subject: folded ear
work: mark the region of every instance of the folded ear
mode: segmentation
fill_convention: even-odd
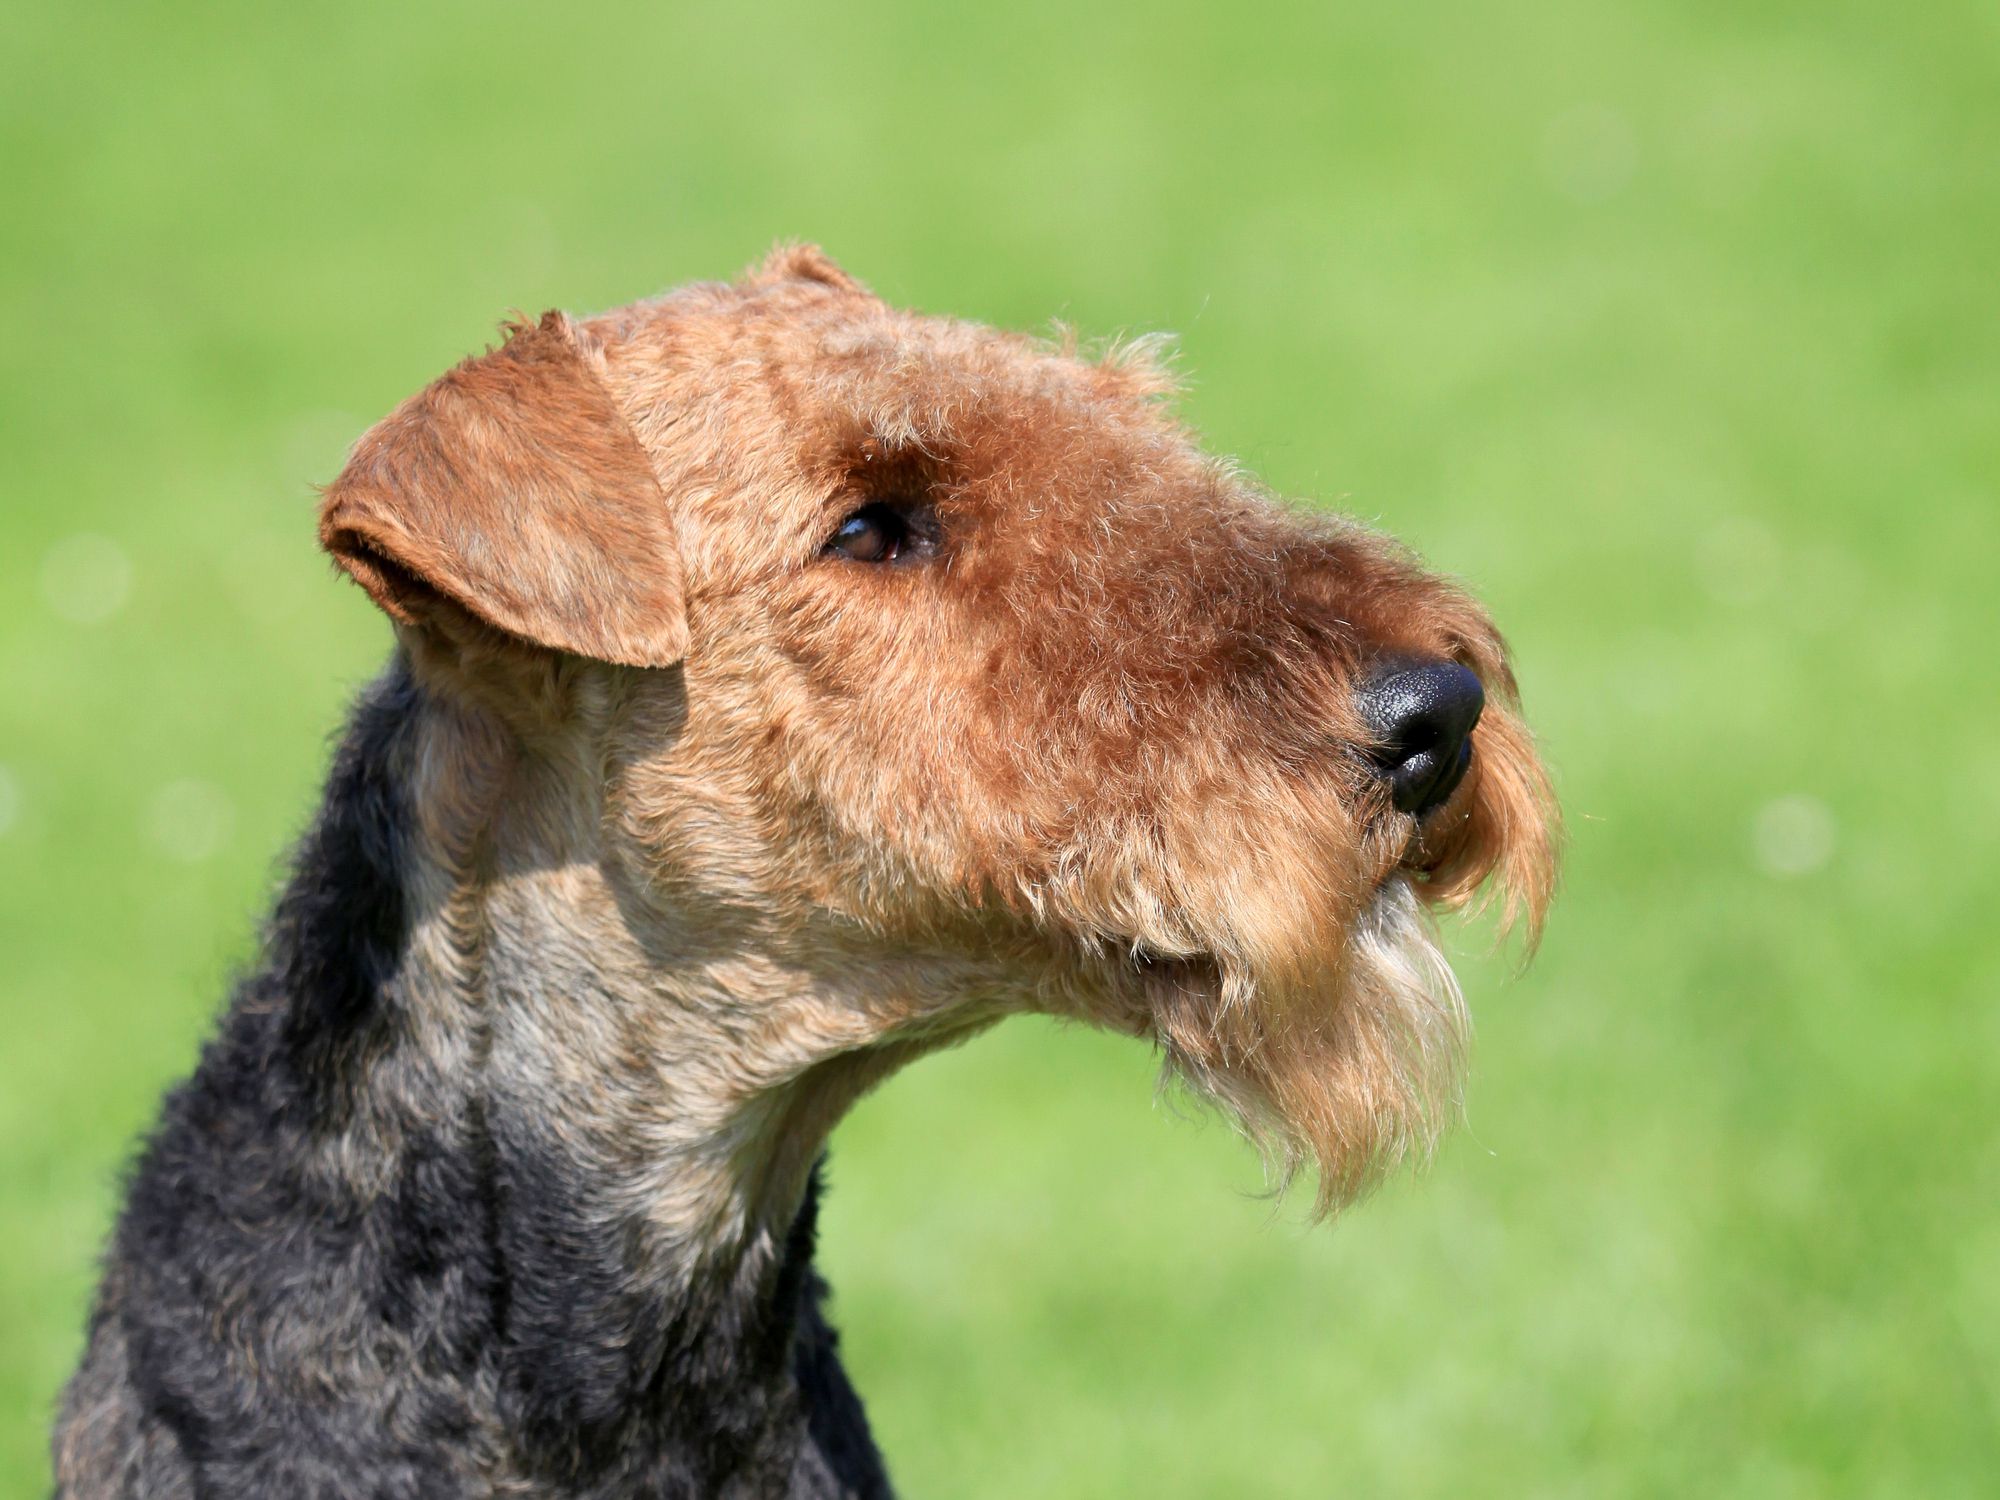
[[[687,646],[679,556],[666,503],[646,454],[591,364],[568,317],[551,311],[537,325],[515,325],[501,348],[461,364],[405,403],[361,439],[340,477],[323,493],[320,540],[335,559],[394,619],[421,627],[452,607],[535,645],[615,663],[656,667],[678,663]]]

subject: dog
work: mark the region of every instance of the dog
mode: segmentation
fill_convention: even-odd
[[[1242,1125],[1281,1181],[1310,1168],[1325,1212],[1431,1141],[1455,1111],[1465,1017],[1428,916],[1484,891],[1533,929],[1553,892],[1559,820],[1496,626],[1465,592],[1358,523],[1288,509],[1199,447],[1174,417],[1160,348],[1142,339],[1100,354],[889,308],[814,247],[782,247],[753,272],[583,320],[551,312],[446,374],[366,434],[322,499],[321,543],[394,624],[394,659],[358,704],[252,972],[138,1159],[53,1448],[62,1496],[879,1497],[890,1487],[826,1322],[811,1261],[822,1145],[851,1102],[902,1065],[1022,1011],[1075,1018],[1152,1043],[1170,1072]]]

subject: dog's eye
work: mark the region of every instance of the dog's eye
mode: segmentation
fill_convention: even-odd
[[[823,554],[865,563],[888,563],[925,554],[934,548],[934,531],[928,506],[902,506],[878,502],[866,505],[847,516],[824,547]]]

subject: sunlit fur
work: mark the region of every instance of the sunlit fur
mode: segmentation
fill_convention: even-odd
[[[851,1101],[904,1064],[1022,1011],[1072,1017],[1142,1038],[1261,1145],[1279,1181],[1315,1168],[1324,1212],[1431,1144],[1456,1113],[1466,1016],[1429,917],[1486,893],[1533,938],[1554,886],[1557,817],[1495,625],[1464,592],[1374,530],[1276,501],[1178,422],[1161,345],[1132,340],[1103,354],[890,308],[812,248],[789,248],[752,273],[586,319],[550,312],[434,382],[366,434],[324,498],[322,544],[397,624],[396,660],[362,703],[255,970],[139,1163],[55,1445],[64,1495],[357,1493],[881,1497],[887,1484],[835,1355],[810,1271],[813,1163]],[[1488,696],[1463,783],[1421,821],[1392,807],[1355,692],[1389,658],[1463,663]],[[888,565],[826,552],[846,517],[885,504],[921,512],[937,547]]]
[[[696,287],[585,321],[550,315],[384,423],[328,498],[328,545],[417,636],[419,665],[466,692],[458,614],[615,664],[596,718],[563,711],[532,729],[587,777],[600,767],[618,864],[643,875],[647,898],[620,911],[664,971],[687,966],[670,933],[730,934],[739,964],[798,976],[813,1026],[786,1038],[758,985],[736,997],[770,1047],[829,1096],[807,1114],[828,1125],[866,1070],[812,1065],[900,1039],[930,1045],[1012,1009],[1053,1009],[1158,1039],[1175,1068],[1246,1123],[1282,1172],[1317,1165],[1322,1209],[1349,1197],[1451,1117],[1463,1025],[1415,909],[1495,892],[1506,920],[1538,925],[1553,883],[1555,814],[1497,630],[1469,596],[1377,532],[1275,502],[1232,466],[1205,455],[1166,405],[1174,390],[1156,341],[1129,341],[1092,363],[1073,347],[893,310],[810,249],[782,252],[745,281]],[[1466,784],[1418,830],[1384,802],[1352,696],[1359,675],[1390,652],[1457,660],[1478,672],[1490,694]],[[915,496],[935,504],[948,545],[921,567],[867,568],[817,555],[839,519],[866,500]],[[735,1047],[725,1115],[789,1120],[757,1055]],[[510,502],[505,549],[450,550],[494,519],[455,495],[484,474]],[[536,424],[531,458],[479,415],[495,388]],[[581,495],[617,497],[603,515]]]

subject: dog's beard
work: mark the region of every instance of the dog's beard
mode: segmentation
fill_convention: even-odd
[[[1504,703],[1490,706],[1472,771],[1451,804],[1420,826],[1392,814],[1374,783],[1317,780],[1244,761],[1154,803],[1155,821],[1099,838],[1024,894],[1022,905],[1076,933],[1115,964],[1101,1003],[1071,1010],[1160,1041],[1171,1075],[1230,1114],[1261,1149],[1279,1190],[1309,1168],[1317,1171],[1316,1211],[1325,1214],[1357,1197],[1400,1161],[1427,1156],[1459,1114],[1468,1022],[1459,986],[1440,950],[1431,912],[1490,897],[1506,930],[1519,922],[1533,947],[1554,884],[1559,823],[1545,776],[1516,717]]]
[[[1263,976],[1229,958],[1163,965],[1155,976],[1155,1023],[1172,1075],[1231,1114],[1261,1151],[1279,1191],[1309,1166],[1318,1170],[1315,1212],[1328,1213],[1362,1193],[1399,1162],[1427,1157],[1459,1113],[1468,1020],[1459,986],[1439,947],[1431,914],[1407,877],[1387,879],[1358,918],[1339,963],[1318,975]]]

